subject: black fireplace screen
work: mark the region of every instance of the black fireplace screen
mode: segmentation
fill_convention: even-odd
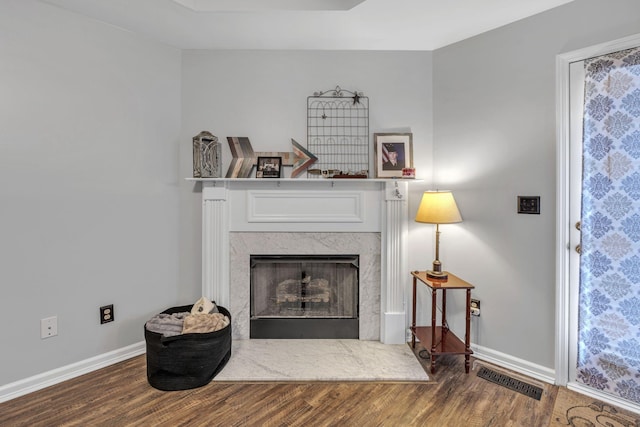
[[[251,311],[250,334],[251,338],[358,338],[358,298],[359,260],[357,255],[252,255],[250,259],[251,265],[250,283],[251,295]]]

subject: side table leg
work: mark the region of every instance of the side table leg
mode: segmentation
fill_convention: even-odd
[[[431,349],[430,353],[431,357],[431,374],[435,373],[435,363],[436,355],[435,357],[436,347],[436,309],[437,297],[436,290],[432,288],[432,296],[431,319]]]
[[[466,295],[466,306],[465,343],[465,371],[468,375],[469,372],[470,356],[471,349],[470,348],[470,329],[471,315],[470,311],[471,305],[471,290],[467,288]]]
[[[412,311],[412,317],[411,330],[412,334],[411,335],[412,339],[411,340],[412,348],[415,349],[416,339],[415,335],[416,329],[416,296],[417,298],[416,291],[417,279],[414,275],[413,280],[413,288]]]
[[[431,320],[431,335],[432,333],[431,342],[431,354],[433,355],[435,353],[437,344],[436,337],[436,315],[437,299],[436,290],[432,288],[432,297]],[[432,365],[434,359],[432,356]]]

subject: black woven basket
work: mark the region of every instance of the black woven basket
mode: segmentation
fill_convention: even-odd
[[[147,377],[149,384],[155,388],[168,391],[189,389],[203,386],[207,384],[221,371],[228,361],[231,355],[231,321],[228,326],[218,331],[207,333],[192,333],[166,337],[159,333],[148,331],[145,324],[146,355],[147,363]],[[170,314],[181,312],[190,312],[193,306],[189,305],[166,309],[163,313]],[[231,320],[231,315],[225,307],[218,306],[219,311]]]

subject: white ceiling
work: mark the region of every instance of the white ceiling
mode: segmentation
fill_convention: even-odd
[[[39,0],[136,33],[148,38],[183,49],[310,49],[333,50],[433,50],[564,4],[574,0],[300,0]]]

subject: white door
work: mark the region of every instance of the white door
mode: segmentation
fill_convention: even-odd
[[[590,79],[585,79],[584,60],[640,45],[640,37],[634,37],[566,55],[558,61],[559,92],[558,239],[559,243],[558,294],[558,332],[556,366],[558,383],[636,411],[640,409],[640,353],[635,348],[640,339],[640,311],[635,312],[635,302],[640,302],[640,283],[635,279],[640,251],[640,235],[635,236],[632,215],[640,212],[637,195],[632,183],[635,171],[640,171],[640,112],[634,113],[633,108],[640,108],[640,97],[633,94],[636,87],[640,92],[640,61],[630,74],[606,69],[594,80],[594,66],[590,65]],[[584,122],[585,81],[590,118]],[[623,58],[625,53],[616,53],[601,63],[607,68],[611,58]],[[599,93],[596,88],[599,81],[606,82],[607,92]],[[624,114],[626,123],[618,122]],[[583,145],[587,147],[585,159]],[[582,137],[586,128],[587,138]]]

